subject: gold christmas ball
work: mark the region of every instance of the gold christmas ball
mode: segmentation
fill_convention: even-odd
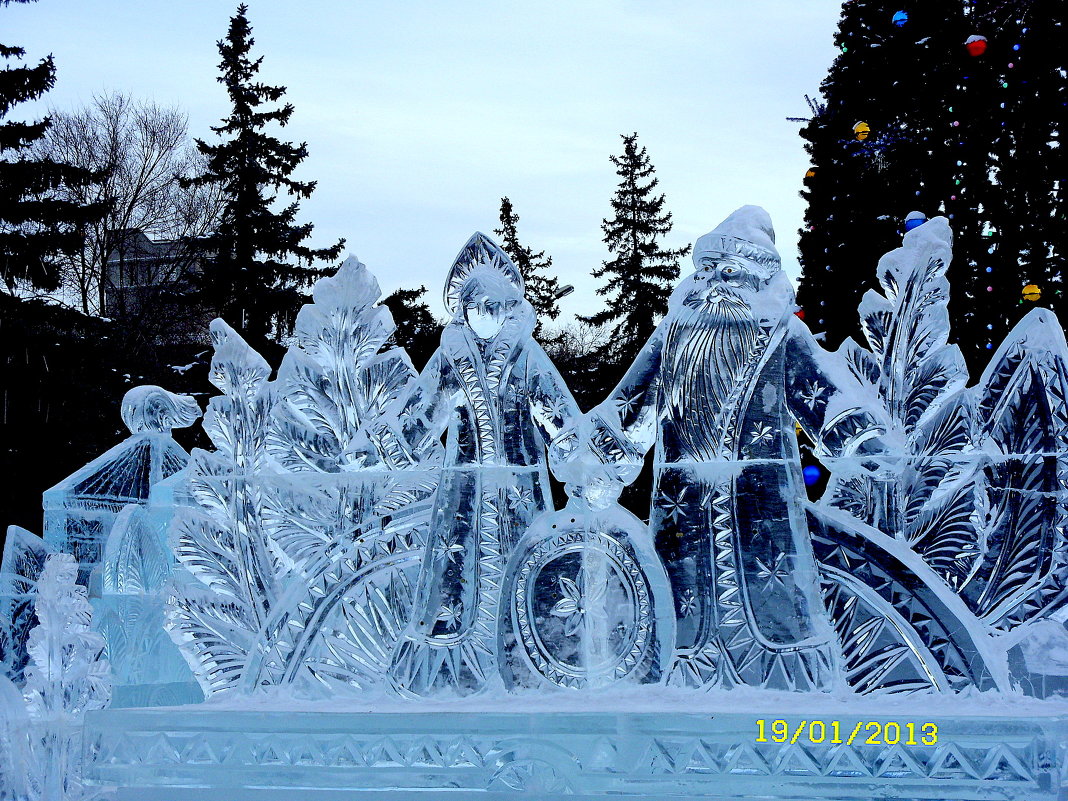
[[[865,122],[862,121],[855,124],[853,128],[857,140],[862,141],[866,140],[870,134],[870,126]]]
[[[1029,284],[1022,288],[1022,297],[1026,300],[1034,302],[1039,300],[1041,297],[1041,290],[1037,285]]]

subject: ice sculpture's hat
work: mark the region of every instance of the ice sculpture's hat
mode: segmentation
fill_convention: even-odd
[[[737,255],[761,265],[767,272],[767,277],[781,269],[781,261],[775,246],[775,235],[770,215],[762,207],[746,205],[733,212],[711,232],[699,238],[695,244],[693,254],[694,263],[699,266],[702,257],[712,253]]]
[[[450,314],[455,314],[458,309],[460,294],[466,279],[479,267],[489,268],[498,272],[517,289],[520,296],[524,295],[524,282],[521,274],[505,252],[488,237],[480,232],[476,232],[468,241],[455,259],[447,278],[444,291],[444,303]]]

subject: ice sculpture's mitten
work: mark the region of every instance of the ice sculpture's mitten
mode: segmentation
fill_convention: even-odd
[[[659,683],[666,673],[674,648],[674,611],[669,579],[654,549],[647,526],[614,502],[619,488],[593,492],[596,481],[587,486],[591,502],[574,497],[562,511],[543,514],[529,528],[514,551],[507,570],[498,630],[500,667],[507,689],[552,687],[595,688],[621,683]]]

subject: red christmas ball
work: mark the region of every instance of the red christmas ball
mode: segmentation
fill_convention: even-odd
[[[795,314],[799,319],[804,320],[805,318],[805,313],[803,309],[799,309],[799,310],[795,312]]]
[[[973,57],[978,57],[983,55],[987,51],[988,43],[986,37],[978,35],[972,35],[965,41],[965,46],[969,54]]]

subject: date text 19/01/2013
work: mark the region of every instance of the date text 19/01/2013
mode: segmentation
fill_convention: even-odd
[[[794,725],[783,719],[769,720],[757,719],[755,742],[826,744],[846,744],[932,746],[938,742],[938,726],[933,723],[907,723],[868,721],[857,721],[854,726],[844,725],[839,721],[803,720]]]

